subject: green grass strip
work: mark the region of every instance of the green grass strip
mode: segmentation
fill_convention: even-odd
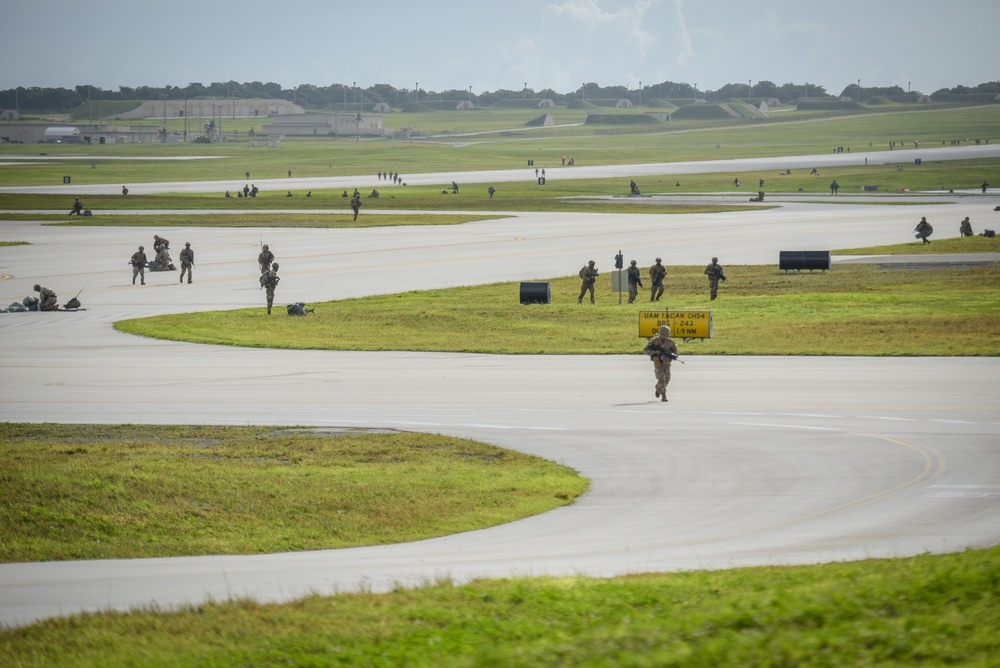
[[[403,666],[439,668],[445,666],[669,666],[709,668],[736,666],[982,666],[994,666],[1000,649],[1000,548],[954,554],[797,567],[764,567],[715,572],[640,575],[610,579],[554,578],[478,581],[461,587],[443,583],[414,590],[310,598],[284,605],[263,605],[247,601],[207,604],[174,612],[106,613],[47,620],[22,629],[0,631],[0,652],[9,667],[73,666],[110,668],[130,666]]]
[[[307,430],[236,427],[41,425],[0,423],[0,457],[5,463],[0,479],[0,562],[153,557],[212,554],[247,554],[348,547],[411,541],[483,528],[537,514],[571,502],[587,488],[587,482],[568,469],[536,457],[469,440],[426,434],[351,430],[326,435]]]
[[[487,220],[493,220],[509,217],[500,215],[429,214],[394,214],[360,215],[355,222],[351,212],[331,214],[326,212],[309,213],[255,212],[244,214],[212,214],[200,213],[178,214],[118,214],[112,215],[68,218],[64,216],[48,214],[0,214],[0,220],[44,221],[58,226],[101,227],[201,227],[246,228],[266,227],[273,228],[361,228],[418,225],[452,225]]]
[[[517,354],[631,354],[640,351],[645,341],[637,336],[640,310],[712,310],[714,337],[681,344],[681,354],[925,356],[994,356],[1000,354],[1000,268],[997,264],[936,266],[843,264],[827,272],[784,273],[775,266],[725,266],[729,281],[721,285],[719,300],[710,301],[703,267],[669,266],[664,297],[652,305],[645,289],[633,305],[610,291],[610,276],[599,277],[597,304],[576,304],[581,282],[573,276],[550,279],[552,304],[520,305],[518,282],[404,293],[311,304],[316,312],[305,317],[267,316],[263,304],[259,308],[160,316],[117,322],[119,331],[162,339],[237,346],[327,350],[401,350]]]

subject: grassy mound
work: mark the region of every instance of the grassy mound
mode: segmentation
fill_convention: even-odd
[[[672,118],[676,119],[691,120],[710,120],[733,119],[732,115],[723,109],[719,105],[711,104],[693,104],[680,107],[672,113]]]
[[[417,433],[227,427],[47,425],[4,424],[0,424],[0,452],[6,464],[0,482],[0,562],[149,557],[208,554],[247,554],[347,547],[410,541],[487,527],[532,515],[569,503],[586,489],[586,481],[565,468],[539,458],[464,439]]]
[[[626,113],[600,113],[598,114],[588,114],[585,124],[590,125],[619,126],[650,125],[662,125],[664,122],[657,118],[648,114]]]
[[[832,98],[810,98],[799,100],[796,107],[798,111],[842,111],[863,110],[865,106],[852,99]]]

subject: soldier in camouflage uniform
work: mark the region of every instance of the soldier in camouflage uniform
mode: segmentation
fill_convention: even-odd
[[[183,283],[185,273],[187,274],[188,284],[192,283],[194,260],[194,253],[189,242],[185,242],[185,248],[180,252],[179,257],[181,264],[180,282]]]
[[[664,292],[664,279],[667,273],[666,269],[661,263],[661,258],[657,257],[654,265],[650,267],[649,274],[651,281],[651,297],[650,301],[658,301]]]
[[[137,276],[141,276],[141,284],[144,285],[144,269],[148,263],[143,246],[139,246],[137,252],[133,254],[129,262],[133,268],[132,284],[134,285]]]
[[[58,306],[56,293],[49,289],[36,284],[33,289],[39,293],[38,311],[53,311],[58,310]]]
[[[659,327],[658,336],[651,338],[642,353],[649,356],[654,365],[654,372],[656,379],[655,396],[661,399],[661,402],[667,402],[666,389],[670,381],[670,366],[672,361],[677,358],[678,354],[676,343],[670,336],[671,332],[670,328],[666,325]]]
[[[581,291],[577,302],[581,304],[584,296],[589,290],[591,303],[595,304],[595,294],[594,289],[598,272],[595,266],[595,261],[591,260],[586,265],[580,269],[579,276],[582,281]]]
[[[627,271],[627,275],[629,290],[629,296],[628,303],[633,303],[638,294],[638,288],[642,286],[640,271],[635,260],[632,260],[629,268]]]
[[[271,315],[272,308],[274,297],[275,289],[280,279],[277,273],[279,266],[277,262],[271,265],[269,271],[261,276],[260,280],[261,284],[265,289],[267,301],[267,314]]]
[[[723,270],[722,266],[718,264],[718,257],[713,257],[710,264],[706,268],[703,273],[708,276],[710,291],[710,299],[714,301],[717,297],[717,293],[720,280],[724,282],[727,280]]]
[[[274,260],[274,254],[269,249],[269,245],[264,244],[260,253],[258,256],[258,262],[261,270],[261,274],[265,274],[270,270],[271,264]]]

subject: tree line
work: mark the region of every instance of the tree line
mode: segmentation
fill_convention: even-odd
[[[184,87],[171,86],[159,87],[120,87],[116,90],[107,90],[91,85],[80,85],[73,88],[22,87],[0,91],[0,109],[18,109],[21,113],[66,113],[88,102],[107,100],[136,101],[146,100],[223,99],[285,99],[310,110],[336,110],[383,102],[394,108],[425,100],[470,100],[477,106],[488,106],[503,100],[547,98],[560,105],[576,100],[599,99],[627,99],[637,106],[655,99],[704,99],[710,102],[721,102],[731,99],[776,99],[785,104],[804,98],[832,97],[821,85],[787,83],[780,86],[768,81],[727,84],[715,90],[696,89],[692,84],[667,81],[635,88],[587,83],[569,93],[560,93],[550,89],[535,90],[527,87],[521,90],[502,89],[474,94],[469,89],[451,89],[439,91],[400,89],[388,84],[377,84],[364,88],[337,83],[324,86],[305,84],[289,88],[273,83],[228,81],[209,84],[191,83]],[[893,98],[921,96],[921,92],[905,90],[898,86],[858,88],[857,84],[849,84],[839,96],[867,99],[878,96]],[[959,86],[941,89],[931,94],[933,98],[946,99],[969,94],[1000,94],[1000,82],[994,81],[973,87]]]

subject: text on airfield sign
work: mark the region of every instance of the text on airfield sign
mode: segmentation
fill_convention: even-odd
[[[646,338],[657,336],[660,325],[668,325],[671,329],[671,336],[677,338],[712,338],[712,311],[639,311],[639,317],[638,336]]]

